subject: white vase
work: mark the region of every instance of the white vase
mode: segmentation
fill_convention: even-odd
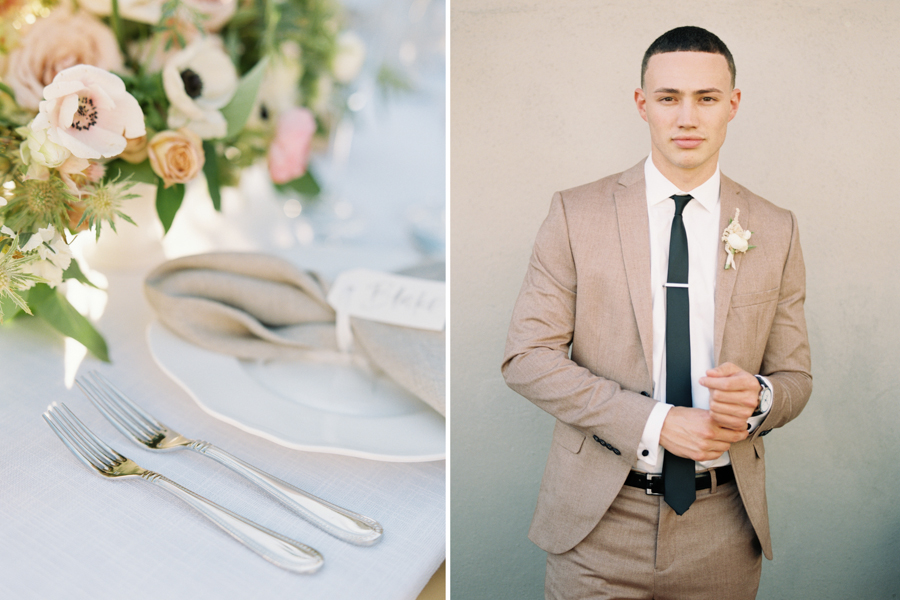
[[[157,215],[155,203],[156,185],[138,183],[130,190],[139,197],[124,201],[120,209],[138,225],[136,226],[116,216],[114,232],[108,223],[103,223],[99,241],[91,231],[80,233],[76,239],[80,252],[90,269],[100,271],[123,270],[145,270],[165,260],[162,242],[164,231]]]

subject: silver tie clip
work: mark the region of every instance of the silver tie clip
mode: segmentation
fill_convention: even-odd
[[[686,283],[670,283],[668,282],[663,284],[664,287],[686,288],[688,288],[688,284]]]

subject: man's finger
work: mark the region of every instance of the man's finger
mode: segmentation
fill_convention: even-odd
[[[727,362],[707,371],[706,374],[709,377],[729,377],[742,371],[742,369],[733,363]]]

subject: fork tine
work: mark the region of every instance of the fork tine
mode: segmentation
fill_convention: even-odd
[[[122,434],[142,443],[153,437],[154,433],[148,431],[146,426],[141,423],[137,422],[106,394],[102,391],[91,381],[85,378],[76,378],[75,382],[79,387],[92,402]]]
[[[84,444],[90,450],[105,464],[110,467],[114,466],[117,462],[124,461],[125,458],[106,444],[95,435],[62,403],[58,403],[57,405],[60,416]]]
[[[164,425],[152,416],[147,413],[132,401],[106,378],[100,373],[92,370],[89,374],[95,382],[99,383],[107,392],[108,396],[112,398],[120,406],[130,411],[136,417],[143,420],[148,427],[155,433],[160,429],[164,429]]]
[[[48,411],[53,417],[58,428],[68,437],[72,444],[78,447],[82,455],[93,462],[99,469],[103,469],[107,467],[110,462],[107,457],[89,444],[85,437],[71,422],[62,411],[60,403],[53,403]]]
[[[60,404],[55,402],[47,407],[47,412],[43,414],[44,419],[53,431],[72,453],[77,458],[89,468],[104,472],[108,467],[106,462],[93,450],[84,443],[75,430],[68,424],[59,408]]]
[[[100,463],[95,463],[95,458],[87,453],[74,438],[70,432],[59,421],[59,417],[53,410],[52,405],[42,416],[54,432],[77,459],[90,469],[100,471],[104,470],[105,467]]]

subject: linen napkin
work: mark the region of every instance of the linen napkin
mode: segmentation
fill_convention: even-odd
[[[145,295],[160,321],[182,338],[205,349],[247,359],[267,360],[308,358],[311,351],[336,352],[335,313],[326,300],[328,283],[315,273],[301,270],[285,260],[265,254],[222,252],[182,257],[165,262],[150,273],[145,280]],[[445,415],[445,332],[428,331],[353,318],[351,324],[355,346],[374,369],[383,371],[397,383]],[[406,270],[400,274],[429,279],[444,279],[444,263],[434,263]]]

